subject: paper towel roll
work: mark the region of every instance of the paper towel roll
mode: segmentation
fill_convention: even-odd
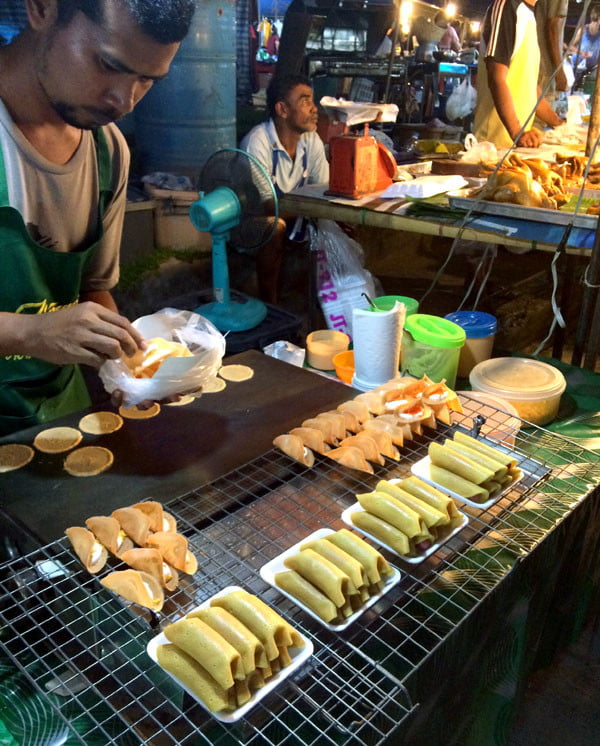
[[[403,303],[397,302],[390,311],[381,312],[359,309],[353,309],[353,339],[355,370],[352,385],[361,390],[373,389],[398,375],[401,344],[406,309]]]

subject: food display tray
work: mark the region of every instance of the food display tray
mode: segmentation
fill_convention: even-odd
[[[305,644],[303,648],[290,648],[289,651],[292,662],[269,680],[264,686],[253,693],[252,697],[247,703],[233,711],[211,712],[212,717],[225,723],[234,723],[244,717],[250,710],[308,660],[314,651],[313,643],[301,634]],[[158,665],[157,648],[161,645],[170,644],[167,638],[163,631],[149,641],[146,649],[150,658]],[[242,589],[238,586],[228,586],[212,596],[201,604],[188,612],[209,607],[212,600]],[[201,700],[176,677],[164,669],[165,673],[192,697],[204,710],[209,711]]]
[[[472,188],[465,188],[448,192],[447,196],[450,207],[467,210],[468,211],[472,209],[474,213],[495,216],[501,216],[539,222],[566,225],[573,223],[574,227],[586,228],[595,230],[597,226],[597,216],[543,208],[530,207],[509,203],[504,203],[485,200],[480,200],[473,196],[477,190]]]
[[[370,597],[362,607],[342,622],[338,624],[327,623],[301,602],[286,591],[275,584],[274,577],[276,573],[282,572],[288,569],[284,564],[284,560],[288,557],[299,552],[301,546],[308,542],[323,538],[336,532],[330,529],[320,529],[298,542],[266,564],[260,569],[260,574],[263,579],[325,627],[331,631],[338,632],[347,628],[361,616],[365,611],[376,603],[393,587],[398,584],[401,578],[400,572],[392,566],[393,574],[387,579],[384,587],[381,592]]]
[[[440,537],[439,541],[435,542],[426,550],[415,556],[400,555],[390,546],[374,535],[353,524],[351,517],[354,513],[361,512],[365,512],[363,507],[357,502],[345,510],[342,514],[342,520],[350,527],[361,533],[400,558],[404,561],[411,564],[418,564],[434,553],[444,544],[466,526],[468,522],[468,517],[460,512],[461,522],[456,526],[450,530],[446,530]],[[396,482],[401,480],[391,480],[389,481]]]

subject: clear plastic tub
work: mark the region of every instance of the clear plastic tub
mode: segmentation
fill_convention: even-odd
[[[496,395],[508,401],[515,408],[522,419],[539,426],[546,425],[554,420],[558,412],[561,397],[566,387],[565,378],[559,370],[551,365],[534,359],[514,357],[501,357],[483,361],[474,367],[469,377],[470,384],[473,390]]]

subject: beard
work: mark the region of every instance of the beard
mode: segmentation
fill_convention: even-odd
[[[122,116],[113,110],[105,111],[91,108],[77,107],[70,105],[65,102],[49,100],[55,111],[63,120],[68,125],[84,130],[91,130],[117,120]]]

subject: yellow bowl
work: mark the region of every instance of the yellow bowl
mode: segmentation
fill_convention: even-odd
[[[339,379],[351,385],[355,370],[354,359],[354,354],[353,350],[348,350],[336,354],[333,358],[333,362],[336,373]]]
[[[350,341],[349,337],[345,333],[334,330],[317,330],[307,335],[306,339],[307,361],[310,366],[322,370],[331,370],[334,368],[333,361],[334,355],[339,352],[347,350]]]

